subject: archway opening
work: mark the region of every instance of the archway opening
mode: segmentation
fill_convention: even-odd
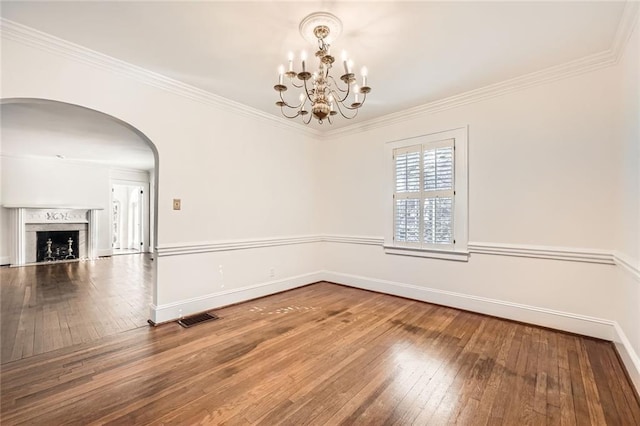
[[[157,238],[158,151],[150,139],[136,127],[111,115],[82,106],[46,99],[13,98],[0,100],[2,143],[0,147],[2,178],[0,222],[3,232],[0,241],[0,264],[18,267],[1,268],[2,274],[20,276],[13,289],[3,286],[2,302],[3,341],[2,362],[23,358],[144,325],[149,317],[149,305],[156,303],[155,249]],[[66,226],[74,229],[57,248],[62,254],[57,258],[51,244],[46,252],[37,259],[36,254],[48,248],[31,248],[30,241],[39,244],[35,234],[59,230]],[[124,229],[115,229],[114,206],[119,199],[113,191],[118,187],[129,188],[127,195],[127,220],[118,222]],[[55,312],[54,336],[38,336],[37,319],[46,313]],[[17,313],[8,307],[12,297],[26,301]],[[137,255],[112,257],[123,244]],[[22,333],[28,333],[32,343],[24,345]],[[34,330],[25,329],[25,320],[34,325]]]

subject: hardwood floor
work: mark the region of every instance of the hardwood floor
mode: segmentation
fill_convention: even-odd
[[[2,424],[262,424],[266,425],[405,424],[523,425],[527,424],[640,425],[640,407],[610,343],[405,299],[324,283],[320,283],[215,311],[222,319],[185,329],[174,323],[136,329],[4,364],[0,373]]]
[[[0,364],[65,347],[102,338],[106,336],[146,325],[149,313],[149,304],[152,300],[153,266],[148,255],[128,255],[83,262],[60,263],[14,268],[0,268],[0,337],[1,341]]]

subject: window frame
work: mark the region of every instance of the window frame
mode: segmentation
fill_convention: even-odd
[[[388,142],[385,144],[386,184],[386,199],[391,201],[386,210],[386,221],[384,243],[384,249],[387,254],[415,256],[450,260],[467,261],[469,256],[468,247],[468,126],[435,132]],[[424,220],[424,200],[431,197],[425,196],[423,185],[424,151],[442,146],[443,142],[453,139],[454,150],[453,171],[454,192],[453,201],[453,244],[424,244],[423,226]],[[397,151],[410,152],[413,147],[420,147],[420,160],[421,164],[420,183],[420,243],[399,243],[395,241],[396,187],[396,163],[394,155]]]

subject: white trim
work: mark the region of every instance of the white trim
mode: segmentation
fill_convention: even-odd
[[[348,286],[445,306],[565,331],[607,340],[613,341],[636,389],[640,392],[640,359],[619,324],[614,321],[534,306],[403,283],[324,270],[296,276],[218,292],[163,305],[150,305],[150,318],[155,324],[176,320],[180,317],[258,298],[321,281],[326,281]]]
[[[299,123],[248,106],[165,76],[90,49],[4,18],[0,18],[0,31],[4,38],[88,65],[98,69],[120,75],[174,94],[180,96],[209,105],[256,119],[262,119],[278,127],[297,131],[305,134],[320,135],[319,131]]]
[[[195,243],[185,243],[163,244],[156,248],[158,257],[212,252],[248,249],[286,245],[311,243],[323,241],[319,235],[310,235],[308,236],[297,236],[259,239],[231,240],[209,242]]]
[[[592,71],[610,66],[615,64],[615,57],[609,50],[549,68],[465,92],[418,106],[353,124],[326,132],[323,136],[329,138],[342,137],[398,124],[427,115],[475,103],[521,90],[529,87],[536,86],[562,79],[575,76]]]
[[[542,326],[612,341],[615,337],[614,322],[609,320],[527,305],[425,287],[409,284],[329,271],[324,271],[324,280],[349,286],[451,307]]]
[[[638,393],[640,393],[640,358],[632,346],[626,335],[618,323],[614,323],[615,334],[614,343],[632,382],[634,385]]]
[[[0,265],[8,265],[12,262],[10,262],[11,257],[9,256],[0,256]]]
[[[468,246],[468,205],[469,166],[468,159],[468,125],[447,129],[441,129],[434,132],[386,142],[384,148],[385,152],[384,173],[386,177],[383,188],[384,198],[390,200],[390,205],[384,211],[384,247],[389,254],[410,255],[421,257],[432,257],[453,260],[466,260]],[[420,242],[412,243],[395,241],[396,203],[398,196],[395,185],[396,179],[395,160],[398,150],[409,147],[413,152],[415,147],[420,146],[420,191],[416,197],[420,199],[421,206],[427,195],[422,189],[422,153],[427,146],[430,150],[432,144],[443,146],[449,145],[449,140],[453,140],[454,154],[453,166],[454,176],[453,240],[455,244],[439,247],[433,244],[425,244],[422,237],[422,206],[420,216]],[[415,250],[414,254],[409,253],[409,250]]]
[[[321,235],[320,238],[322,242],[341,243],[349,244],[370,245],[377,245],[382,246],[384,242],[384,237],[365,236],[345,235]]]
[[[600,250],[577,248],[570,248],[550,246],[522,245],[494,243],[469,242],[468,247],[469,252],[488,255],[498,255],[548,259],[607,264],[614,265],[613,253],[604,250]]]
[[[623,55],[626,45],[634,29],[640,4],[635,1],[627,1],[610,48],[604,51],[558,65],[469,91],[404,110],[352,124],[347,126],[327,131],[322,136],[326,138],[341,137],[405,122],[426,115],[474,103],[515,92],[529,87],[541,85],[593,71],[617,64]]]
[[[604,51],[528,74],[394,113],[360,122],[344,127],[324,132],[278,116],[266,113],[262,111],[222,97],[159,74],[114,58],[4,18],[0,18],[0,31],[2,37],[112,73],[125,76],[157,88],[206,104],[237,112],[242,115],[265,120],[278,127],[291,129],[307,135],[325,138],[330,138],[347,135],[404,122],[423,115],[454,108],[499,96],[533,86],[543,84],[617,64],[634,29],[639,8],[637,2],[627,1],[610,48]]]
[[[182,316],[190,315],[195,313],[212,310],[217,308],[258,298],[284,291],[289,290],[313,283],[323,281],[323,273],[320,271],[311,273],[300,275],[279,280],[275,280],[239,288],[226,290],[176,302],[160,305],[150,305],[150,317],[153,322],[157,324],[178,319]]]
[[[156,248],[158,257],[225,251],[251,249],[276,246],[325,242],[331,243],[380,246],[390,254],[407,255],[421,257],[429,257],[453,260],[467,260],[470,254],[509,256],[605,264],[612,265],[616,264],[622,266],[640,279],[640,271],[632,266],[632,261],[622,255],[603,250],[581,248],[493,243],[469,242],[467,251],[452,251],[432,249],[417,250],[413,248],[405,248],[394,246],[385,246],[383,236],[368,236],[329,234],[318,234],[316,235],[305,235],[256,239],[226,240],[206,242],[189,242],[165,244],[160,245]]]
[[[629,256],[619,252],[614,252],[613,257],[615,264],[621,267],[627,272],[631,274],[637,281],[640,281],[640,262],[632,260]]]
[[[469,252],[467,251],[441,250],[411,247],[391,246],[383,245],[386,254],[419,257],[440,259],[447,260],[462,261],[466,262],[469,258]]]
[[[624,365],[636,390],[640,393],[640,358],[629,341],[619,324],[615,321],[575,314],[567,312],[459,293],[413,285],[329,271],[323,271],[321,280],[358,288],[441,305],[545,327],[561,330],[611,341],[615,344]]]
[[[99,254],[101,250],[98,249],[98,240],[99,242],[98,231],[99,221],[98,210],[90,209],[88,211],[89,221],[89,225],[87,237],[87,257],[90,259],[95,259]]]
[[[113,250],[111,249],[97,249],[97,258],[102,257],[109,257],[113,255]]]

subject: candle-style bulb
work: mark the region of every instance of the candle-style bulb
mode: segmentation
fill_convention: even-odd
[[[345,75],[349,73],[347,59],[347,52],[344,50],[343,49],[341,56],[343,63]]]
[[[367,85],[367,79],[368,71],[366,67],[362,67],[361,71],[362,77],[362,85],[363,87]]]
[[[282,65],[280,65],[278,69],[279,77],[279,84],[281,85],[283,84],[283,80],[284,66]]]

